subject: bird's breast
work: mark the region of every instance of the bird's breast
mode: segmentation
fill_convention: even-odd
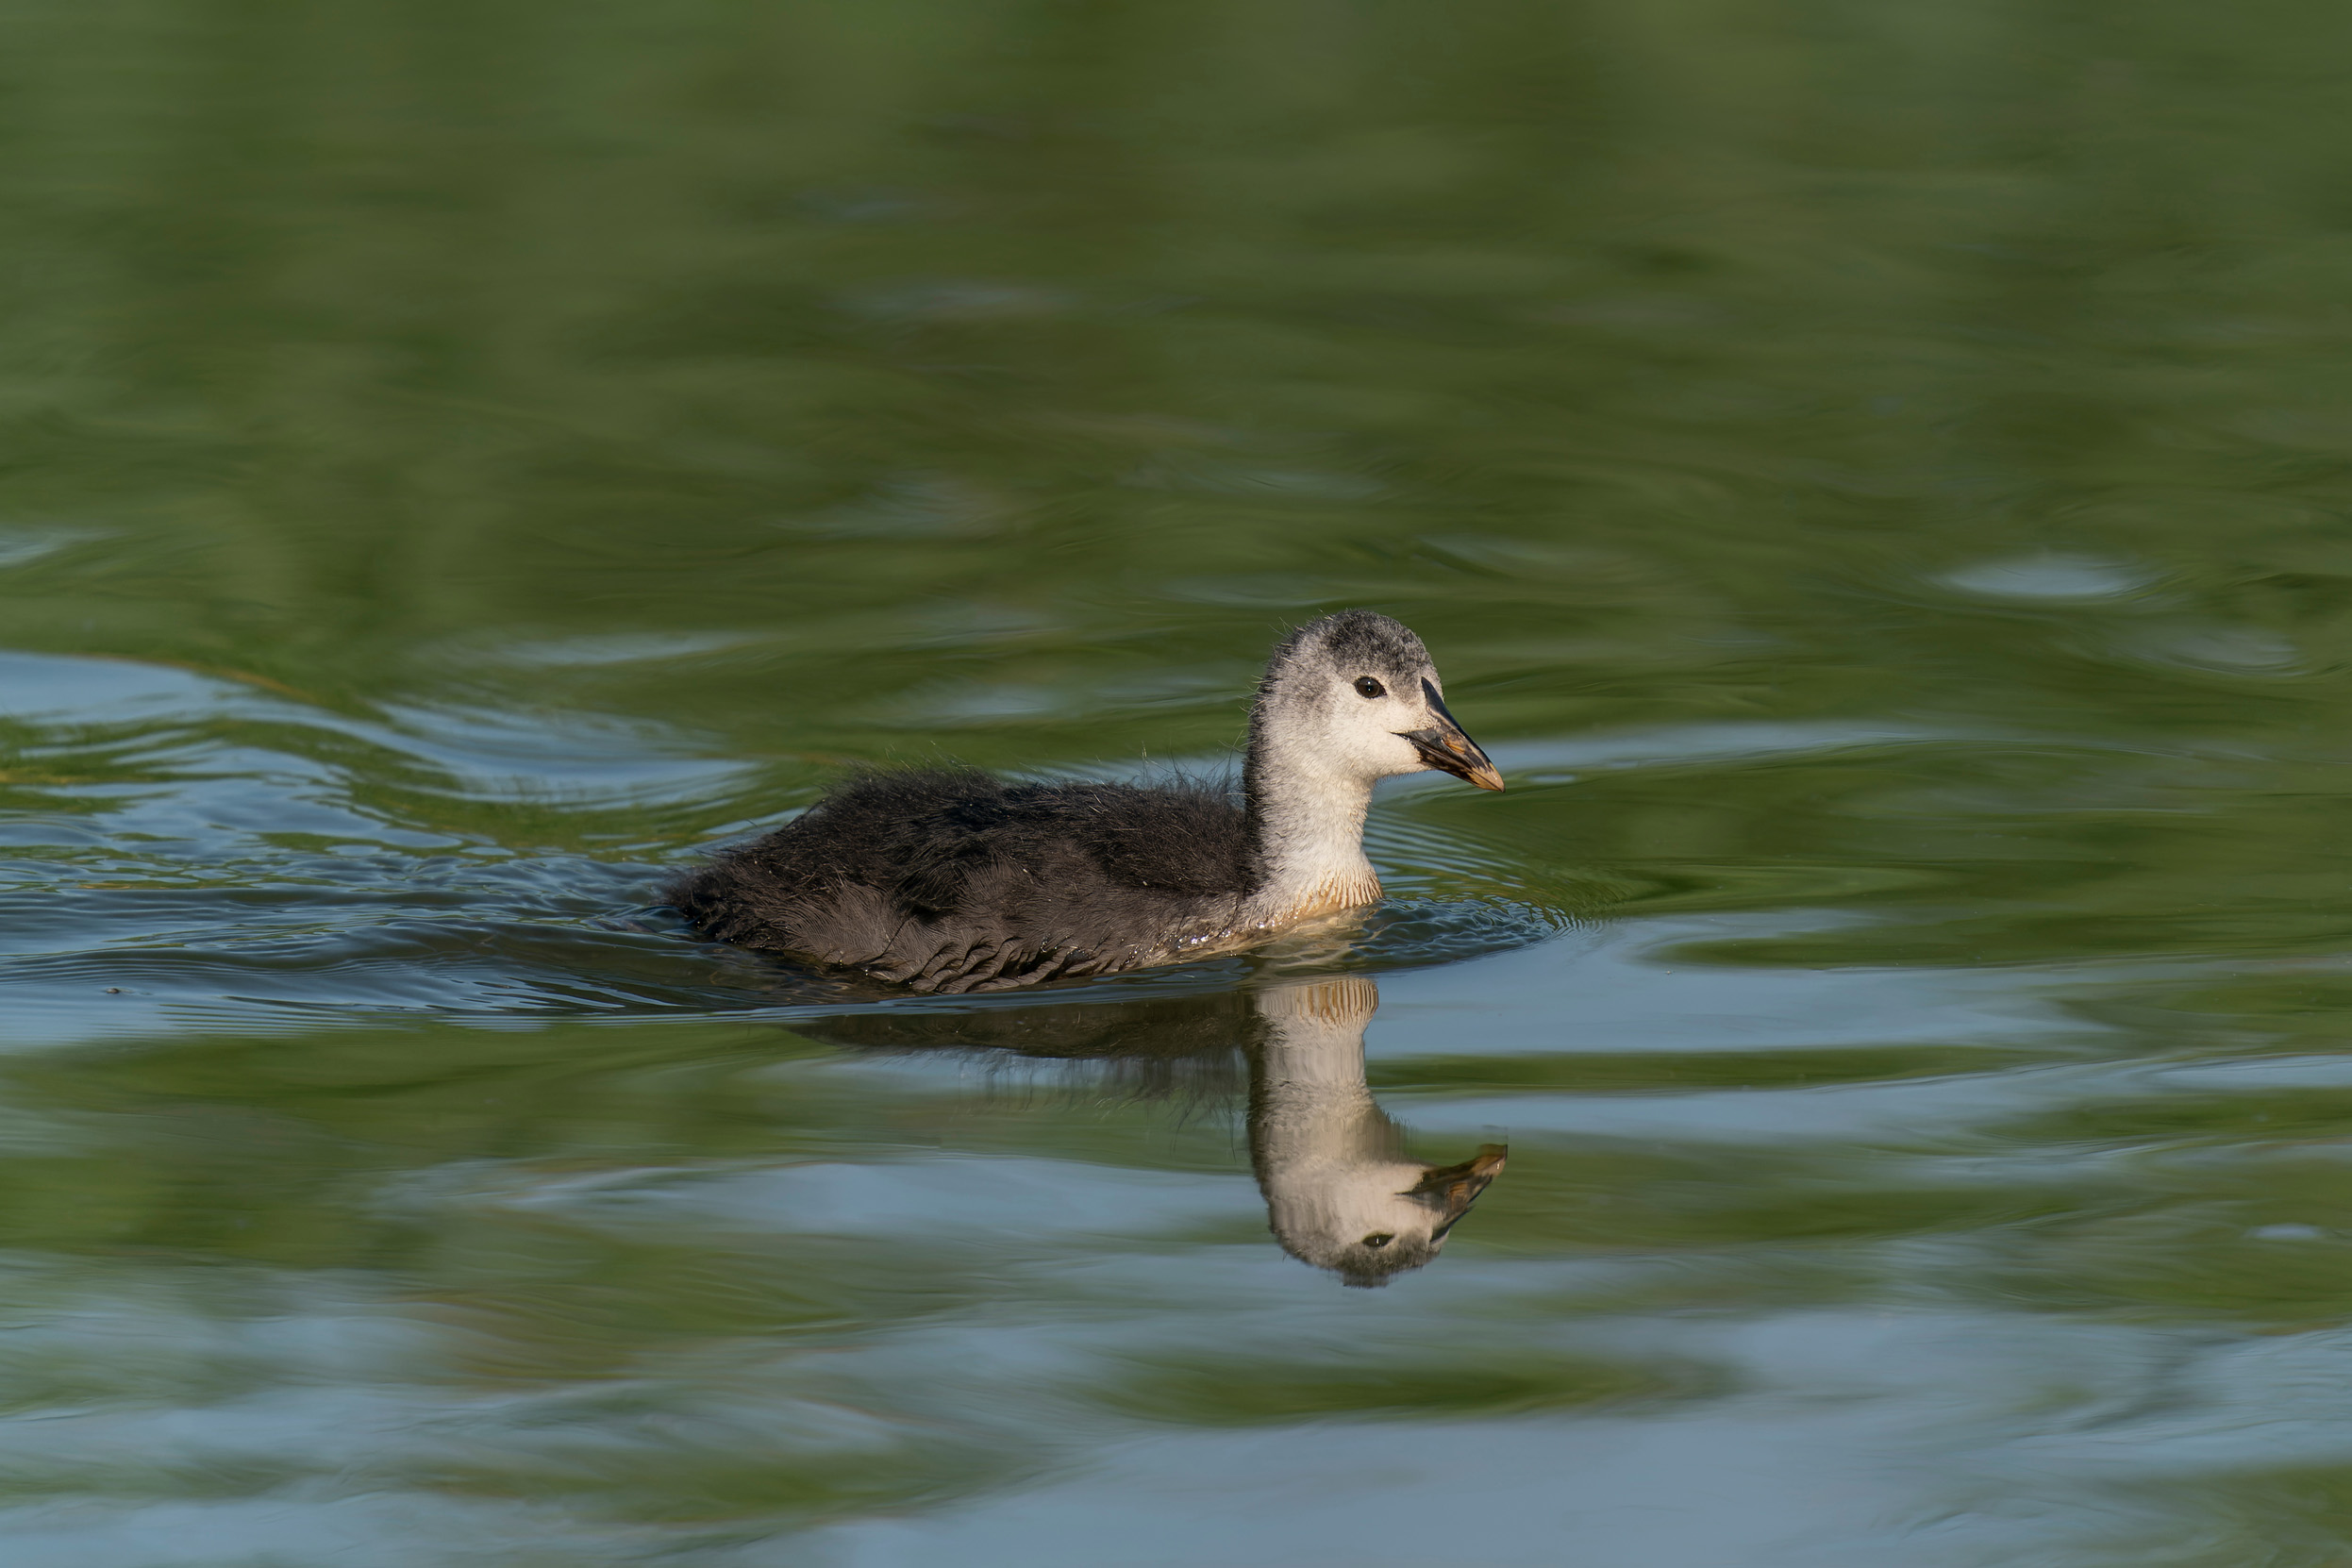
[[[1293,892],[1286,891],[1267,905],[1259,917],[1262,923],[1284,926],[1324,915],[1339,913],[1378,902],[1384,893],[1376,876],[1368,875],[1328,877]]]

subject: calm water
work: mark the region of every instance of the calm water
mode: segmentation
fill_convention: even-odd
[[[2352,1552],[2352,122],[2341,7],[1477,1],[1436,9],[1354,0],[1166,7],[1027,0],[310,7],[28,0],[0,23],[0,1556],[46,1568],[1416,1565],[1510,1568],[2324,1568]],[[682,936],[653,904],[664,870],[793,811],[854,761],[953,757],[1042,776],[1224,763],[1258,659],[1285,625],[1353,604],[1411,622],[1510,791],[1409,780],[1376,807],[1375,853],[1397,898],[1356,942],[963,1005],[873,1001]],[[1326,1060],[1377,1093],[1358,1129],[1439,1164],[1507,1141],[1510,1164],[1429,1267],[1354,1291],[1267,1233],[1288,1178],[1259,1069],[1285,998],[1326,997]]]

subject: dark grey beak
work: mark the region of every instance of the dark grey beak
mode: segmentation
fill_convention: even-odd
[[[1444,1218],[1432,1236],[1441,1240],[1505,1167],[1508,1153],[1504,1145],[1483,1144],[1472,1159],[1454,1165],[1429,1168],[1419,1182],[1406,1193],[1437,1209]]]
[[[1484,790],[1502,791],[1505,781],[1479,746],[1470,738],[1445,708],[1432,685],[1425,678],[1422,683],[1427,705],[1442,720],[1438,726],[1398,733],[1410,742],[1426,765],[1454,775]]]

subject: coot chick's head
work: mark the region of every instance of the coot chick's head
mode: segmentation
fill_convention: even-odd
[[[1260,690],[1254,739],[1259,746],[1282,753],[1289,766],[1364,780],[1430,769],[1443,770],[1487,790],[1500,791],[1505,783],[1488,758],[1448,712],[1442,698],[1442,684],[1423,642],[1408,627],[1390,617],[1359,609],[1339,612],[1302,626],[1276,650]]]

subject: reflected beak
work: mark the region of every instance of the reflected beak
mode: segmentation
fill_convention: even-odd
[[[1473,1159],[1456,1165],[1429,1168],[1419,1182],[1406,1193],[1437,1209],[1444,1218],[1433,1234],[1433,1239],[1442,1239],[1503,1169],[1508,1156],[1504,1145],[1483,1144]]]
[[[1425,678],[1422,684],[1427,705],[1442,722],[1433,727],[1398,733],[1412,743],[1421,759],[1429,767],[1454,775],[1484,790],[1500,791],[1506,788],[1502,777],[1479,746],[1466,734],[1446,709],[1432,685]]]

